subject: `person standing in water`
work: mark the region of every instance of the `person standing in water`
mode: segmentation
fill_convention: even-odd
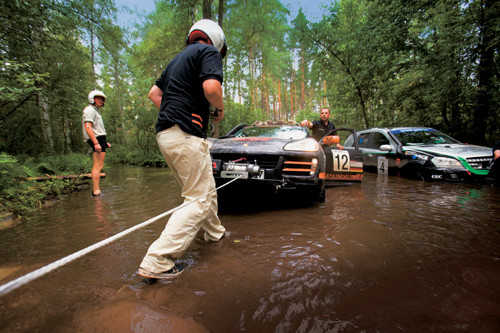
[[[89,105],[83,109],[82,121],[83,129],[83,135],[85,140],[93,150],[93,165],[91,173],[92,183],[92,196],[101,196],[100,183],[100,175],[103,168],[106,153],[106,149],[112,146],[106,141],[106,133],[102,119],[101,110],[104,106],[106,97],[102,91],[96,90],[92,90],[88,96]]]
[[[155,279],[166,279],[180,274],[184,268],[181,264],[175,262],[189,247],[199,230],[203,228],[205,241],[218,241],[225,236],[226,231],[218,217],[218,207],[209,148],[209,144],[206,138],[206,131],[209,121],[211,105],[217,111],[211,116],[215,122],[224,119],[223,92],[222,88],[223,76],[222,61],[227,49],[224,32],[216,22],[206,19],[194,23],[186,39],[186,48],[174,57],[150,91],[148,96],[159,111],[156,127],[158,145],[162,154],[181,187],[181,194],[186,204],[206,194],[211,193],[188,206],[173,213],[159,238],[150,246],[138,270],[140,276]]]

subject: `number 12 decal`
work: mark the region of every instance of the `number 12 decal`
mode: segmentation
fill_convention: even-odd
[[[349,153],[346,151],[338,151],[332,150],[333,158],[333,167],[334,171],[341,171],[346,172],[350,171],[350,160]]]

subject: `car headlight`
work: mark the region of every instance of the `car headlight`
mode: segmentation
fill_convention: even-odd
[[[298,151],[315,152],[319,150],[320,148],[319,143],[315,140],[311,138],[310,138],[302,140],[293,142],[292,142],[285,145],[283,149],[287,151]]]
[[[457,160],[452,158],[442,157],[435,157],[431,159],[431,163],[435,165],[435,166],[439,168],[460,169],[465,169],[465,167]]]
[[[429,156],[415,151],[406,151],[405,154],[407,156],[411,159],[409,160],[420,162],[418,163],[424,164],[429,158]]]

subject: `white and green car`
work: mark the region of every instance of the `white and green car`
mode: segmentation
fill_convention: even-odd
[[[359,146],[363,153],[363,160],[364,170],[426,180],[459,181],[472,181],[484,178],[488,173],[492,165],[493,157],[491,148],[474,145],[464,144],[447,135],[432,128],[420,127],[400,127],[398,128],[374,128],[357,132],[357,138]],[[349,137],[343,146],[349,147],[354,145],[354,137]]]

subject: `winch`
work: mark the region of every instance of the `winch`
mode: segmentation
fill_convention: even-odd
[[[223,178],[232,178],[239,177],[244,179],[248,179],[250,175],[251,176],[255,176],[260,174],[260,168],[257,164],[247,163],[243,163],[227,162],[222,165],[222,169],[221,176]]]

